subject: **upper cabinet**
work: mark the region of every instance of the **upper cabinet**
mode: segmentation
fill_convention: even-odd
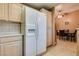
[[[22,21],[22,17],[21,19],[22,15],[22,5],[20,4],[9,4],[9,21],[17,22],[21,22]]]
[[[22,4],[19,4],[15,3],[17,4],[10,3],[12,4],[4,3],[0,3],[0,20],[5,20],[13,22],[22,22],[22,19],[23,15],[22,17],[23,13],[24,13]]]
[[[0,20],[8,20],[8,4],[2,3],[0,3]]]

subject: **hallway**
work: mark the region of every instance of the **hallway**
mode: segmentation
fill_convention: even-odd
[[[76,54],[76,43],[67,41],[58,40],[58,42],[56,46],[54,48],[53,46],[48,48],[47,52],[43,55],[46,56],[75,56]]]

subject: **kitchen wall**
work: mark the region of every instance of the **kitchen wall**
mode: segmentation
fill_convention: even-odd
[[[68,29],[72,32],[77,28],[79,27],[79,10],[78,10],[76,11],[75,11],[71,13],[69,13],[69,14],[64,16],[63,18],[59,19],[57,17],[56,22],[56,30],[63,29]]]

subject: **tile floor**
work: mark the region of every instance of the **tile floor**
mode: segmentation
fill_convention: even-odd
[[[47,49],[47,52],[42,56],[76,56],[76,43],[68,41],[66,41],[58,40],[57,43],[58,44],[54,47],[52,46]]]

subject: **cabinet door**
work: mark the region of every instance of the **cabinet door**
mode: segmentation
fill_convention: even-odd
[[[5,43],[1,45],[1,55],[6,56],[21,56],[22,54],[22,41],[14,41],[16,42]]]
[[[0,20],[7,20],[8,18],[8,4],[0,3]]]
[[[20,22],[21,22],[21,5],[19,4],[9,4],[9,21]]]

